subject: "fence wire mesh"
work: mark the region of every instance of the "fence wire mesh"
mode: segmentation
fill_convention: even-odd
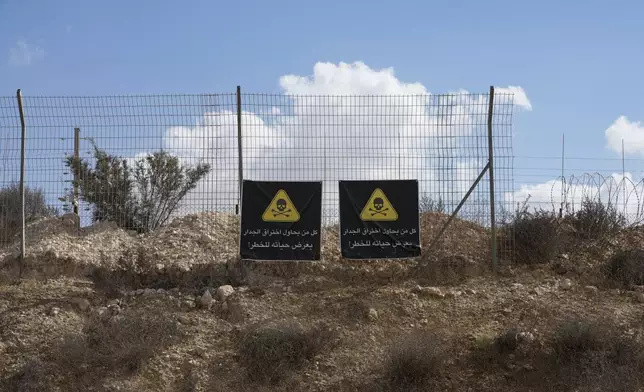
[[[74,155],[74,129],[80,129],[79,158],[88,164],[88,170],[78,172],[80,195],[94,197],[90,203],[84,196],[78,206],[81,227],[89,226],[97,219],[111,219],[126,230],[151,226],[128,217],[147,208],[127,206],[123,194],[131,194],[150,203],[164,199],[162,194],[150,195],[151,189],[136,186],[136,162],[155,152],[164,151],[193,167],[208,163],[209,168],[174,208],[172,199],[163,211],[171,213],[169,218],[208,211],[234,215],[238,212],[240,168],[245,179],[294,181],[303,180],[323,181],[323,225],[331,227],[338,221],[338,180],[415,179],[419,181],[421,212],[441,218],[423,224],[423,246],[427,246],[432,237],[455,209],[488,161],[488,118],[489,94],[460,94],[387,96],[240,94],[241,108],[237,107],[237,94],[230,94],[57,97],[23,96],[23,105],[27,129],[26,152],[27,222],[45,214],[61,214],[74,210],[74,169],[79,163],[67,160]],[[15,240],[16,193],[20,174],[20,118],[15,97],[0,97],[0,128],[2,132],[0,205],[2,209],[0,241],[6,243]],[[496,211],[497,222],[513,207],[512,154],[512,94],[495,93],[492,118]],[[472,223],[487,239],[484,246],[489,248],[489,227],[491,220],[489,178],[487,173],[460,210],[458,218]],[[99,170],[95,148],[126,161],[135,185],[123,180],[122,165],[104,160]],[[119,204],[116,213],[96,212],[97,200],[104,205]],[[238,118],[241,118],[241,168],[239,164]],[[462,227],[455,226],[445,233],[462,236]],[[156,178],[157,182],[169,183],[172,179]],[[154,222],[163,223],[157,215]]]

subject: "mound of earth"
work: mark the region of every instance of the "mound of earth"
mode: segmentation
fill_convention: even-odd
[[[200,273],[207,270],[205,266],[230,264],[236,262],[239,244],[239,216],[214,212],[205,212],[176,218],[169,224],[145,235],[124,230],[109,222],[101,222],[88,227],[78,228],[75,220],[68,215],[41,220],[30,225],[27,230],[27,268],[46,277],[61,275],[70,276],[86,276],[94,266],[113,270],[117,265],[142,263],[156,270],[171,274]],[[409,274],[418,259],[379,260],[359,261],[342,259],[340,251],[338,225],[322,228],[322,261],[317,263],[269,262],[254,262],[249,268],[255,271],[255,275],[270,275],[276,277],[296,276],[303,273],[316,276],[324,276],[345,281],[372,279],[389,281],[403,279]],[[420,218],[423,253],[421,258],[436,255],[461,258],[468,263],[486,263],[488,258],[489,236],[488,231],[479,225],[456,218],[442,236],[436,247],[428,249],[435,236],[448,219],[447,215],[436,213],[425,213]],[[0,253],[0,263],[7,264],[17,259],[19,243],[15,243]]]

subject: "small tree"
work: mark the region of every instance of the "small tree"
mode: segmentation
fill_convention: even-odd
[[[164,224],[176,209],[183,198],[188,192],[196,187],[198,181],[210,171],[210,165],[202,163],[194,167],[182,165],[178,158],[165,151],[159,151],[137,161],[133,167],[124,159],[110,155],[100,149],[94,144],[95,167],[92,169],[84,159],[71,156],[66,159],[66,164],[75,175],[75,185],[79,187],[81,199],[94,206],[93,221],[111,220],[121,227],[141,232],[148,232],[157,228]]]
[[[19,184],[13,183],[8,186],[0,189],[0,243],[6,243],[10,242],[12,237],[20,230],[21,224],[21,201]],[[31,188],[25,185],[25,223],[28,224],[40,218],[52,216],[57,214],[57,210],[53,207],[47,204],[43,191],[39,188]]]

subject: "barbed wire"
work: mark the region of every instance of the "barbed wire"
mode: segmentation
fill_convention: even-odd
[[[598,172],[588,172],[580,175],[560,176],[553,180],[550,193],[550,203],[553,210],[568,214],[574,213],[582,208],[582,204],[586,201],[591,201],[600,203],[607,207],[613,208],[623,215],[628,225],[638,225],[644,221],[644,209],[642,205],[644,198],[644,179],[634,180],[627,176],[604,175]]]

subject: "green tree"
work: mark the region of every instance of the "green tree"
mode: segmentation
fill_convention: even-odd
[[[75,175],[74,184],[79,188],[80,198],[94,206],[93,221],[113,221],[121,227],[142,233],[151,231],[163,225],[177,208],[180,202],[190,190],[194,189],[199,181],[210,171],[210,164],[202,163],[195,166],[182,165],[179,158],[165,151],[159,151],[137,160],[133,166],[128,164],[126,159],[111,155],[100,149],[94,144],[95,165],[92,169],[88,162],[72,156],[66,159],[66,164]]]

